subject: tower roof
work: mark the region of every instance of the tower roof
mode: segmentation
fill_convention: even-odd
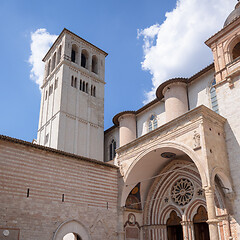
[[[235,8],[229,15],[226,20],[224,24],[224,27],[228,25],[232,22],[237,18],[240,17],[240,1],[238,0],[238,2],[235,7]]]
[[[91,43],[80,37],[74,33],[69,30],[65,28],[64,28],[55,41],[52,45],[51,47],[46,54],[42,60],[45,61],[46,59],[46,58],[53,47],[58,41],[62,36],[65,32],[66,33],[70,34],[76,37],[87,44],[94,48],[98,50],[104,55],[105,55],[105,57],[109,54],[107,53],[101,49]]]

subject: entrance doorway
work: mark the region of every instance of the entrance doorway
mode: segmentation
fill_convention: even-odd
[[[172,211],[168,220],[167,221],[167,234],[168,240],[183,240],[183,232],[181,224],[181,218],[177,216],[176,212],[174,211]]]
[[[206,222],[208,218],[206,209],[202,206],[200,206],[197,211],[197,213],[194,217],[193,220],[194,226],[195,240],[210,240],[209,233],[209,228],[207,222]]]

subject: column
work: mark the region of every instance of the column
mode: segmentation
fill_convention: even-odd
[[[189,234],[190,238],[188,239],[192,240],[195,240],[194,229],[194,224],[191,220],[191,222],[189,222]]]
[[[214,191],[212,187],[207,187],[203,190],[205,190],[205,194],[207,207],[208,215],[208,220],[207,222],[209,226],[210,238],[210,240],[219,240],[218,225],[218,221],[216,218],[215,204],[214,195]]]
[[[189,240],[188,231],[188,222],[186,221],[181,221],[181,223],[183,231],[183,239],[185,240]]]

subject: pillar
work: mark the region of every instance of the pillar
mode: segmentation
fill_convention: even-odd
[[[120,147],[136,139],[136,117],[135,113],[128,113],[121,115],[118,120],[119,122],[119,126],[120,130],[119,133],[120,143]]]
[[[214,195],[214,191],[211,187],[207,187],[206,189],[205,187],[205,195],[207,207],[208,215],[208,220],[207,222],[209,226],[210,238],[210,240],[219,240],[218,225],[218,221],[216,218],[215,204]]]
[[[173,82],[164,87],[163,91],[162,92],[164,96],[165,102],[166,122],[170,121],[180,116],[188,111],[188,103],[187,88],[187,84],[184,82]]]

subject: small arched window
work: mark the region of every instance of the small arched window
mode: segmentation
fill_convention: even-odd
[[[158,127],[157,118],[155,115],[151,115],[151,116],[148,123],[148,128],[149,132],[157,128]]]
[[[96,87],[94,85],[93,90],[93,96],[96,97]]]
[[[219,113],[218,104],[217,96],[215,86],[216,82],[215,78],[214,80],[211,84],[210,89],[210,97],[211,101],[212,109],[214,112]]]
[[[88,93],[88,83],[86,83],[86,91],[84,92]]]
[[[82,90],[84,93],[85,91],[85,81],[83,81]]]
[[[59,49],[58,47],[57,58],[57,65],[60,61],[61,57],[61,50],[62,46],[60,45]]]
[[[75,77],[74,83],[74,87],[77,88],[77,78]]]
[[[109,157],[110,161],[113,160],[116,154],[116,142],[113,138],[109,146],[109,155],[110,153]]]
[[[52,84],[49,88],[49,97],[53,92],[53,86]]]
[[[74,84],[74,76],[72,76],[71,79],[71,85],[73,88]]]
[[[85,68],[88,68],[87,61],[88,63],[88,52],[84,49],[83,51],[82,49],[81,58],[81,66]]]
[[[77,63],[77,58],[78,48],[74,43],[72,46],[71,57],[71,61],[75,63]]]
[[[82,90],[82,80],[80,80],[80,85],[79,90],[83,91]]]
[[[48,63],[47,76],[49,76],[51,67],[51,58]]]
[[[58,85],[58,78],[56,78],[55,81],[54,86],[54,90],[57,89]]]
[[[94,56],[93,54],[92,59],[92,72],[96,73],[97,75],[98,71],[98,60],[95,54]]]
[[[51,71],[53,71],[55,67],[56,59],[56,52],[55,52],[52,59],[52,64]]]
[[[233,60],[234,60],[240,57],[240,42],[236,44],[232,51],[232,56]]]

